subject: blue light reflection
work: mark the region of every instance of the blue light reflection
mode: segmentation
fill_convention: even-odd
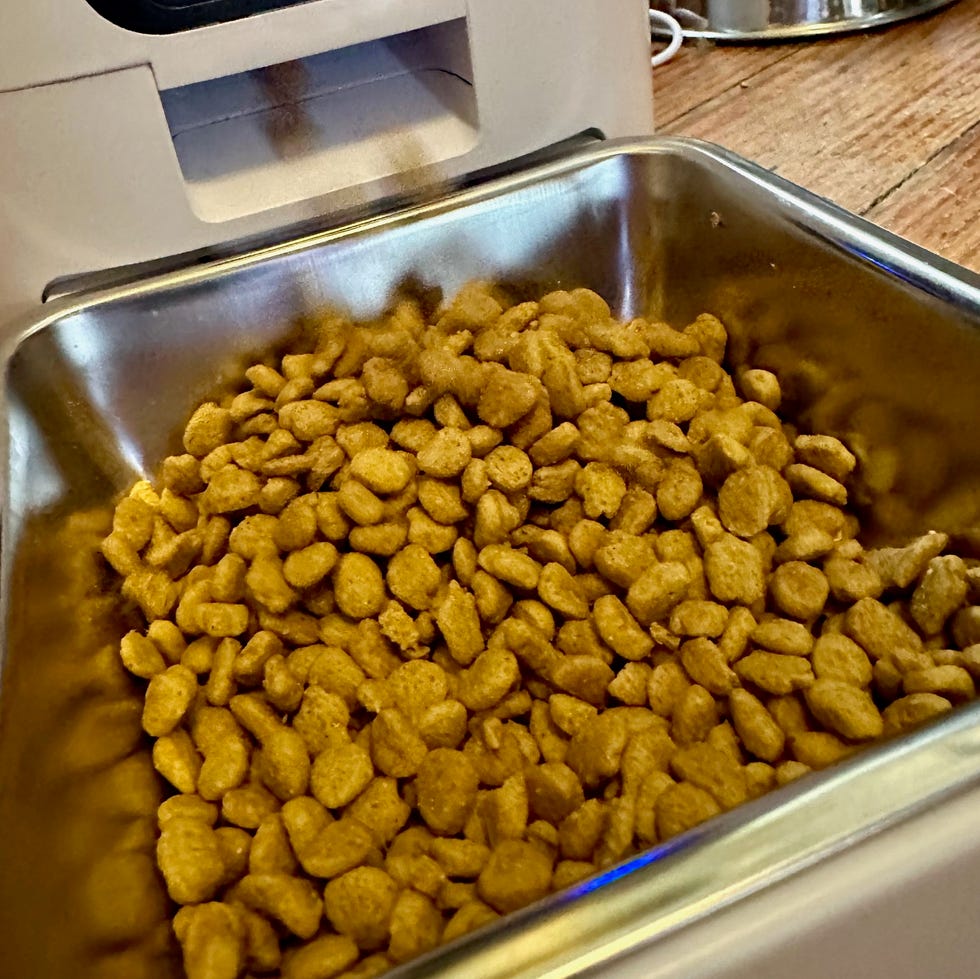
[[[568,900],[573,900],[610,884],[670,855],[679,850],[686,848],[686,843],[682,840],[672,843],[661,844],[650,850],[640,854],[621,864],[615,866],[571,888],[567,893]]]

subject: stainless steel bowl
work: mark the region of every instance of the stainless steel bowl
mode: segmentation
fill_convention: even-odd
[[[761,169],[707,144],[670,139],[606,144],[454,194],[234,257],[51,303],[4,351],[0,431],[2,495],[0,756],[0,974],[25,979],[171,979],[182,974],[169,928],[169,907],[152,859],[160,792],[140,725],[140,697],[118,663],[118,638],[127,627],[120,608],[102,593],[95,549],[115,496],[179,446],[182,424],[197,402],[216,393],[261,351],[286,346],[304,318],[333,306],[365,319],[379,315],[402,288],[451,293],[471,278],[492,278],[525,295],[582,284],[603,293],[618,316],[654,315],[681,324],[708,309],[730,325],[732,360],[779,370],[793,415],[802,425],[865,439],[868,449],[899,453],[893,491],[866,518],[883,533],[976,523],[980,507],[980,278],[898,239]],[[980,783],[980,702],[907,737],[885,744],[730,813],[391,974],[491,979],[568,976],[671,933]]]
[[[879,27],[934,11],[950,4],[956,0],[669,0],[669,2],[655,2],[652,6],[674,14],[681,21],[686,37],[733,41],[772,41],[812,37]],[[664,32],[655,26],[654,32],[659,35]]]

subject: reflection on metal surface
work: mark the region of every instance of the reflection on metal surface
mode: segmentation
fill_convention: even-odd
[[[654,0],[651,6],[675,14],[685,27],[685,36],[725,40],[761,41],[811,37],[835,33],[876,28],[934,11],[950,4],[955,0]]]
[[[285,348],[304,317],[331,306],[365,319],[382,312],[400,289],[449,294],[471,278],[496,279],[523,296],[562,286],[587,286],[607,295],[617,316],[654,315],[680,325],[707,309],[725,320],[732,332],[731,360],[778,369],[798,424],[843,435],[860,451],[867,525],[882,539],[937,526],[969,535],[980,517],[980,330],[980,280],[720,150],[686,140],[662,140],[604,145],[455,195],[256,252],[52,305],[24,335],[6,365],[2,578],[5,636],[0,720],[0,948],[18,979],[161,979],[177,974],[166,919],[168,906],[151,861],[159,792],[139,725],[139,702],[116,662],[115,644],[127,625],[121,605],[103,594],[95,548],[115,494],[177,447],[183,422],[198,401],[219,391],[241,366],[271,347]],[[691,921],[980,779],[980,707],[972,705],[909,738],[875,750],[720,818],[564,895],[559,895],[399,973],[491,977],[568,974]],[[43,471],[44,494],[32,492]]]

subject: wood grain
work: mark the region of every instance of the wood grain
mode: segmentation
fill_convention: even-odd
[[[658,131],[714,141],[933,250],[978,271],[980,265],[980,0],[963,0],[933,16],[880,31],[815,42],[764,47],[693,47],[654,73]]]
[[[752,79],[766,68],[790,57],[798,50],[796,46],[744,47],[719,47],[706,42],[686,44],[671,62],[654,71],[655,122],[658,130],[668,126],[697,107],[708,103],[716,97]]]
[[[926,166],[920,169],[866,214],[871,220],[918,244],[980,273],[980,145],[980,121],[973,128],[943,150]]]

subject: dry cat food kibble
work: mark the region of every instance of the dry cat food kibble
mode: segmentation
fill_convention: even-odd
[[[912,727],[974,696],[980,654],[980,566],[949,553],[947,536],[933,532],[901,548],[865,551],[846,503],[856,458],[840,440],[799,432],[779,417],[780,382],[767,370],[725,371],[726,330],[708,314],[681,331],[644,319],[618,324],[599,295],[579,289],[512,306],[494,287],[469,286],[429,321],[407,300],[379,325],[322,322],[313,349],[249,368],[241,392],[197,408],[184,431],[184,453],[164,460],[157,483],[140,482],[118,506],[103,552],[143,622],[120,643],[121,660],[146,686],[143,720],[157,768],[177,792],[160,807],[157,862],[178,912],[173,922],[189,979],[370,977],[872,742]]]

